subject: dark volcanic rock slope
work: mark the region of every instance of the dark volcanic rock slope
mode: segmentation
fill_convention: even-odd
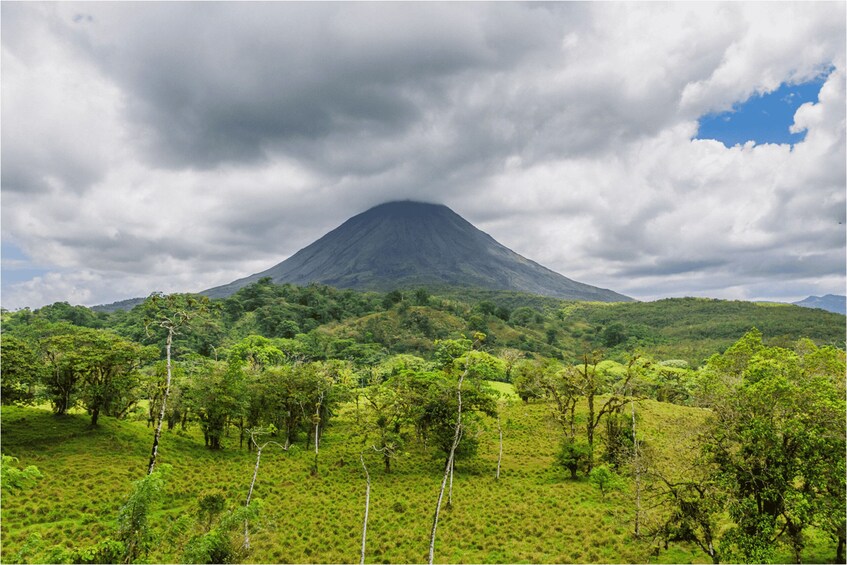
[[[203,292],[210,297],[227,297],[240,288],[265,277],[271,277],[275,283],[291,283],[302,285],[315,282],[337,287],[367,290],[385,290],[423,286],[456,286],[519,291],[568,299],[600,301],[631,301],[627,296],[574,281],[521,256],[500,244],[445,206],[405,201],[382,204],[354,217],[281,263],[265,271]]]

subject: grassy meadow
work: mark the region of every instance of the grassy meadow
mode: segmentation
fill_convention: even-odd
[[[441,512],[434,560],[441,563],[707,562],[706,556],[693,547],[673,544],[660,552],[649,538],[636,539],[633,534],[634,507],[631,483],[604,496],[586,479],[568,480],[565,471],[554,466],[559,434],[545,403],[523,404],[510,394],[511,385],[496,384],[503,394],[502,422],[504,447],[500,480],[494,478],[499,446],[496,420],[486,420],[476,458],[457,462],[452,507]],[[44,408],[3,407],[3,453],[20,458],[20,465],[36,465],[44,475],[32,489],[4,495],[2,503],[2,562],[45,561],[52,547],[78,547],[102,541],[114,530],[119,510],[131,490],[131,482],[144,477],[153,430],[143,422],[104,418],[95,430],[84,413],[56,417]],[[363,444],[353,436],[357,411],[351,402],[328,428],[321,443],[319,476],[310,475],[314,452],[301,445],[287,452],[272,445],[265,447],[253,496],[262,500],[259,518],[250,524],[251,551],[245,560],[260,563],[342,563],[359,561],[365,482],[359,457]],[[372,483],[366,561],[370,563],[425,562],[430,530],[444,462],[413,443],[385,474],[380,455],[369,448],[364,453]],[[163,502],[157,505],[153,519],[160,537],[148,559],[152,562],[181,562],[179,545],[188,533],[173,530],[179,516],[196,516],[201,495],[222,492],[230,508],[244,503],[255,463],[255,453],[239,448],[235,429],[220,451],[207,450],[195,428],[185,432],[174,430],[164,433],[158,463],[172,465]],[[668,472],[688,461],[707,411],[645,400],[638,406],[645,441],[653,448],[657,464]],[[809,545],[809,560],[823,559],[832,552],[823,539]]]
[[[641,562],[650,559],[652,546],[631,536],[633,515],[629,492],[611,492],[605,499],[587,480],[571,481],[553,466],[558,434],[543,403],[526,404],[509,399],[503,412],[504,452],[499,482],[494,477],[499,446],[495,420],[488,420],[476,458],[456,463],[453,508],[442,512],[436,545],[437,562]],[[3,407],[3,452],[19,457],[21,465],[35,464],[44,476],[32,490],[3,496],[3,562],[14,562],[34,532],[40,534],[45,546],[81,546],[105,538],[115,525],[119,509],[129,492],[131,482],[144,476],[152,431],[142,422],[125,422],[104,418],[99,429],[91,429],[86,415],[73,414],[58,418],[45,409]],[[301,445],[288,453],[269,445],[264,451],[254,495],[263,501],[259,521],[251,526],[251,562],[354,562],[359,558],[365,484],[359,457],[361,442],[350,438],[356,410],[351,404],[326,432],[321,447],[319,476],[310,476],[314,453]],[[444,463],[413,444],[386,475],[379,454],[365,451],[372,484],[366,561],[378,563],[425,562],[432,518]],[[164,434],[159,464],[172,464],[164,501],[154,520],[165,530],[178,515],[196,513],[198,497],[211,492],[223,492],[230,506],[244,503],[256,456],[239,448],[235,432],[221,452],[208,451],[195,434],[173,431]],[[648,402],[643,407],[645,431],[649,429],[667,460],[673,461],[680,430],[695,430],[703,415],[700,410]],[[165,541],[150,556],[153,561],[180,561]],[[668,555],[673,561],[700,557],[678,548]],[[496,384],[506,392],[510,385]]]

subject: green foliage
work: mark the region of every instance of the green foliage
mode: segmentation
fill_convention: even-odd
[[[204,438],[205,445],[211,449],[221,449],[228,422],[243,414],[248,400],[244,374],[239,365],[228,365],[218,362],[204,361],[190,372],[191,382],[184,394],[190,410],[199,421]]]
[[[48,333],[40,339],[39,345],[47,361],[47,370],[41,373],[47,396],[57,414],[63,414],[80,402],[90,414],[92,425],[96,425],[100,412],[121,418],[138,400],[140,381],[139,368],[155,356],[155,350],[124,339],[109,331],[63,325],[54,325],[47,328]]]
[[[230,348],[228,354],[228,361],[232,364],[246,364],[252,369],[259,369],[266,366],[281,364],[285,359],[285,355],[282,350],[275,346],[270,339],[256,335],[251,335],[242,339]]]
[[[843,343],[843,317],[785,307],[762,308],[746,303],[684,299],[625,305],[573,303],[509,293],[447,294],[430,289],[394,296],[259,282],[208,308],[188,296],[152,298],[134,310],[87,318],[79,307],[3,313],[3,401],[18,404],[48,399],[62,417],[32,445],[49,449],[35,461],[47,476],[35,485],[38,499],[62,501],[69,493],[57,490],[52,474],[77,476],[89,463],[72,458],[98,444],[104,451],[96,461],[113,493],[109,499],[119,501],[127,472],[110,462],[130,460],[136,448],[117,421],[105,417],[97,429],[77,429],[79,407],[121,417],[139,399],[144,406],[161,406],[164,364],[143,365],[155,360],[140,344],[167,345],[166,331],[152,332],[151,321],[198,305],[197,315],[174,336],[175,361],[162,460],[191,469],[171,491],[174,507],[161,510],[163,524],[147,523],[159,544],[148,545],[152,557],[171,561],[245,559],[237,550],[237,532],[215,526],[221,497],[240,497],[247,454],[233,449],[204,451],[201,434],[210,448],[238,446],[246,430],[273,426],[278,443],[308,445],[318,429],[324,471],[307,486],[302,480],[313,457],[302,448],[269,455],[274,482],[257,488],[275,501],[271,517],[256,526],[258,561],[350,561],[352,557],[332,548],[345,545],[339,538],[322,548],[315,538],[270,542],[263,530],[284,523],[295,531],[355,531],[344,516],[316,525],[281,509],[307,507],[319,498],[335,509],[344,497],[331,481],[345,482],[359,453],[400,469],[383,508],[401,499],[409,509],[429,504],[432,457],[441,457],[452,442],[455,426],[457,379],[465,373],[458,490],[470,487],[511,530],[547,519],[531,515],[531,502],[518,486],[536,492],[555,484],[578,502],[589,482],[561,480],[552,463],[576,476],[591,466],[592,443],[622,473],[631,448],[630,420],[619,411],[629,395],[703,407],[715,415],[696,480],[685,474],[694,461],[674,449],[695,432],[685,422],[700,421],[707,411],[638,402],[664,412],[664,418],[646,416],[637,425],[653,431],[648,442],[658,450],[655,462],[669,478],[662,495],[667,500],[665,538],[699,545],[708,526],[726,559],[795,558],[828,534],[838,544],[844,532],[844,351],[826,343]],[[3,536],[14,556],[34,533],[45,533],[45,547],[57,548],[65,538],[87,551],[104,541],[76,515],[92,521],[115,519],[118,504],[92,503],[85,490],[68,498],[76,501],[30,518],[21,497],[9,497]],[[456,533],[451,560],[502,561],[645,561],[648,554],[585,549],[583,553],[530,548],[511,540],[519,550],[498,545],[498,526],[477,524],[478,534]],[[501,408],[505,446],[503,484],[511,504],[501,508],[474,482],[476,474],[487,475],[496,454],[492,418],[497,410],[497,396],[483,381],[514,381],[514,392],[529,402]],[[20,422],[10,435],[4,411],[4,448],[22,457],[34,457],[27,441],[38,427]],[[387,541],[375,547],[374,560],[420,561],[408,539],[400,549]],[[71,558],[55,549],[36,549],[36,537],[22,558],[104,559],[108,546]],[[634,346],[667,361],[626,365]],[[525,539],[561,537],[551,522]],[[459,535],[479,536],[479,546],[499,549],[475,552]],[[580,364],[580,357],[604,343],[611,349]],[[709,506],[688,485],[708,486]],[[216,494],[208,509],[198,510],[198,496]],[[476,342],[469,329],[485,329],[489,339]],[[180,522],[179,512],[201,519],[199,524]],[[472,517],[455,513],[456,531]],[[410,523],[382,524],[395,534]],[[736,338],[755,323],[763,331]],[[136,357],[123,363],[120,351],[135,351]],[[416,512],[390,512],[411,522]],[[792,341],[808,328],[812,340]],[[543,496],[558,501],[559,492],[547,490]],[[87,327],[97,323],[118,333]],[[56,525],[64,514],[71,525]],[[764,542],[779,537],[776,548]]]
[[[578,472],[583,471],[587,468],[590,450],[588,444],[569,437],[565,437],[562,441],[556,459],[557,464],[569,471],[571,480],[576,480]]]
[[[172,469],[170,465],[159,465],[154,472],[133,483],[133,489],[126,503],[121,507],[118,517],[118,523],[117,538],[123,545],[125,553],[123,561],[129,563],[147,555],[154,541],[153,533],[149,523],[149,516],[151,512],[151,506],[161,500],[166,478]]]
[[[609,491],[621,489],[623,487],[621,479],[611,468],[605,465],[597,465],[589,472],[589,482],[596,487],[604,498]]]
[[[221,519],[214,528],[200,535],[192,537],[187,543],[183,557],[183,562],[187,563],[210,564],[226,564],[243,562],[246,555],[246,550],[237,538],[236,529],[242,526],[247,520],[254,520],[258,516],[261,505],[260,501],[254,500],[249,506],[236,508]]]
[[[29,342],[11,335],[3,334],[0,338],[0,359],[2,359],[2,380],[0,380],[0,398],[3,404],[31,404],[35,399],[35,391],[38,384],[45,379],[46,366],[40,358],[37,351]]]
[[[473,344],[471,340],[467,339],[453,339],[449,340],[436,340],[433,353],[434,360],[437,367],[443,369],[448,369],[452,367],[455,361],[459,359],[471,351]]]
[[[627,338],[626,328],[621,322],[614,322],[603,329],[601,336],[602,343],[605,347],[612,348],[625,342]]]
[[[542,379],[544,372],[544,366],[540,361],[525,360],[521,360],[516,363],[512,369],[512,381],[514,385],[515,393],[525,402],[541,398],[545,395],[545,384]]]
[[[76,548],[58,553],[58,558],[56,562],[80,564],[105,564],[125,562],[127,550],[123,542],[117,540],[107,539],[92,545],[81,548]]]
[[[664,479],[662,486],[670,507],[670,512],[656,531],[657,535],[667,541],[695,543],[714,563],[719,563],[721,558],[718,543],[721,530],[720,518],[721,508],[726,499],[716,483],[701,475],[690,480],[674,483]]]
[[[226,500],[223,493],[219,491],[202,496],[198,502],[199,509],[198,520],[202,522],[205,521],[205,531],[211,530],[212,524],[215,519],[226,508]]]
[[[702,436],[703,468],[708,470],[707,476],[699,481],[718,493],[709,497],[725,501],[721,508],[709,507],[709,513],[727,512],[733,523],[720,538],[720,556],[736,561],[767,562],[775,558],[776,539],[791,549],[795,559],[799,559],[806,544],[805,531],[814,523],[826,525],[836,540],[843,540],[844,519],[843,460],[847,446],[844,418],[846,408],[843,394],[844,352],[833,348],[817,348],[807,340],[797,343],[794,349],[764,346],[760,331],[750,331],[722,355],[712,357],[702,372],[710,393],[701,397],[711,405],[713,413],[707,432]],[[680,507],[681,495],[675,494],[677,512],[683,527],[691,529],[692,512]],[[698,513],[695,521],[702,526],[714,520]],[[838,513],[833,514],[832,496],[840,500]]]
[[[0,468],[0,485],[5,492],[11,492],[23,490],[33,487],[38,479],[43,476],[37,467],[32,464],[21,470],[15,466],[18,462],[18,458],[6,455],[2,455],[2,468]]]
[[[545,402],[500,404],[504,446],[500,481],[492,482],[499,450],[495,420],[481,415],[476,457],[457,463],[452,510],[445,515],[439,555],[453,562],[703,562],[691,542],[669,542],[669,551],[654,559],[650,538],[632,538],[632,500],[627,496],[607,496],[604,502],[589,481],[562,479],[568,474],[552,467],[561,442],[557,428],[550,425],[550,408]],[[74,412],[59,421],[44,409],[8,407],[3,410],[3,448],[19,456],[23,465],[37,464],[45,476],[27,496],[3,496],[3,558],[11,561],[36,531],[43,537],[43,549],[31,548],[29,562],[61,562],[48,554],[52,548],[85,547],[114,536],[115,519],[128,490],[128,479],[137,477],[149,457],[150,430],[144,422],[104,419],[99,429],[89,429],[86,416]],[[246,562],[351,562],[358,559],[361,527],[363,478],[358,459],[362,446],[357,433],[355,402],[341,405],[320,446],[324,469],[318,479],[308,476],[313,454],[301,448],[263,450],[261,476],[253,495],[264,501],[259,519],[250,521],[251,553],[239,559]],[[156,539],[146,561],[166,563],[184,562],[187,541],[205,532],[198,513],[198,499],[211,492],[223,492],[231,507],[244,502],[256,456],[244,450],[206,451],[196,425],[183,432],[163,432],[161,462],[175,465],[166,484],[161,504],[153,504],[149,522]],[[432,520],[430,509],[442,474],[432,458],[437,449],[411,433],[390,475],[381,471],[381,455],[367,446],[364,454],[372,479],[371,512],[368,533],[368,560],[399,563],[425,560],[425,542]],[[682,476],[694,460],[689,455],[707,411],[646,400],[638,404],[640,433],[653,444],[655,464]],[[835,545],[819,530],[810,527],[803,562],[831,561]],[[242,521],[229,532],[233,543],[241,544]],[[577,406],[577,422],[585,418],[585,403]],[[780,549],[777,558],[788,563],[792,555]]]

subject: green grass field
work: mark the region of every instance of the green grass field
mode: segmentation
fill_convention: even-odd
[[[507,396],[503,401],[504,452],[500,480],[494,478],[499,446],[496,421],[487,419],[476,458],[457,462],[452,508],[442,510],[434,560],[441,563],[585,563],[708,562],[696,548],[675,545],[656,555],[651,541],[633,536],[634,507],[630,487],[604,497],[585,479],[573,481],[553,465],[559,434],[545,403],[525,404]],[[43,545],[30,552],[29,562],[43,560],[49,547],[78,547],[107,538],[115,527],[119,510],[135,480],[144,477],[153,431],[142,422],[125,422],[103,417],[98,429],[90,429],[85,414],[56,417],[44,409],[8,407],[2,410],[2,453],[20,458],[20,465],[36,465],[45,476],[30,490],[4,494],[2,502],[2,562],[9,563],[28,558],[22,550],[37,532]],[[319,476],[309,474],[314,454],[302,446],[289,454],[271,445],[264,450],[254,496],[263,500],[259,519],[250,525],[252,549],[246,561],[261,563],[358,563],[366,481],[358,458],[363,445],[352,437],[355,412],[351,404],[333,422],[322,440]],[[365,450],[372,483],[366,561],[370,563],[426,562],[433,514],[444,462],[413,444],[386,475],[379,454]],[[150,562],[180,562],[182,552],[166,533],[179,515],[196,515],[198,497],[217,491],[224,494],[230,507],[245,503],[256,455],[239,449],[236,429],[221,451],[206,450],[197,430],[164,432],[159,461],[173,466],[163,501],[152,518],[163,537],[149,556]],[[642,432],[666,470],[684,463],[695,446],[696,433],[707,412],[645,400],[640,407]],[[822,540],[809,546],[809,561],[822,560],[833,551]],[[511,385],[497,385],[501,392],[510,393]]]

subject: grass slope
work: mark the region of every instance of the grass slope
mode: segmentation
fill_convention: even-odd
[[[632,536],[634,512],[630,488],[603,496],[585,479],[572,481],[552,466],[560,435],[545,403],[524,404],[511,398],[511,386],[497,383],[503,398],[504,453],[500,481],[494,479],[498,450],[496,421],[487,420],[476,459],[457,462],[453,507],[442,511],[436,546],[437,563],[705,562],[704,555],[693,548],[676,544],[656,557],[650,542]],[[2,561],[15,562],[31,534],[40,533],[46,546],[80,547],[106,538],[114,528],[120,506],[130,491],[131,482],[144,476],[152,433],[142,422],[123,422],[104,417],[99,429],[88,428],[88,418],[80,414],[57,418],[43,409],[9,407],[3,409],[3,453],[19,457],[21,465],[36,464],[45,476],[32,490],[4,495],[2,509]],[[321,450],[320,476],[309,476],[314,453],[302,448],[291,454],[269,446],[264,452],[254,494],[264,502],[258,522],[251,525],[252,563],[341,563],[358,561],[365,486],[359,455],[363,443],[351,437],[356,415],[351,403],[326,431]],[[367,557],[369,563],[425,562],[430,529],[444,461],[414,444],[386,475],[377,452],[364,451],[372,482]],[[230,507],[244,503],[256,455],[237,448],[237,436],[229,438],[223,451],[207,451],[195,431],[187,433],[165,432],[160,449],[160,462],[174,465],[166,496],[153,521],[165,531],[180,514],[196,515],[198,497],[217,491],[224,494]],[[638,409],[643,419],[640,427],[666,471],[683,464],[696,447],[696,434],[708,412],[645,400]],[[164,541],[149,556],[152,562],[179,562],[182,553]],[[818,562],[833,551],[811,542],[809,558]]]

